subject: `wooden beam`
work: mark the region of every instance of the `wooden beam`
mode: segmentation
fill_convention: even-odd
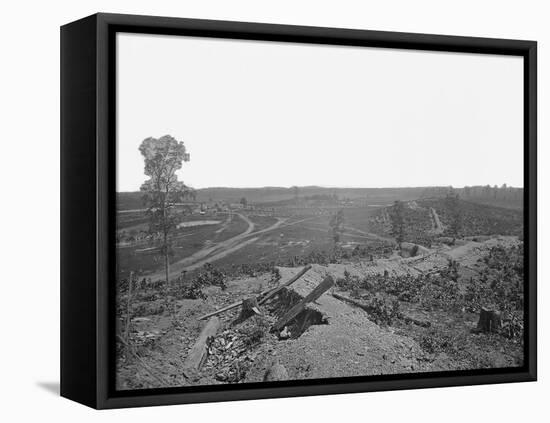
[[[362,303],[358,301],[352,299],[348,297],[346,297],[336,293],[332,293],[332,296],[342,301],[347,302],[356,306],[368,312],[369,312],[369,307]]]
[[[312,291],[305,297],[282,316],[273,326],[271,330],[274,331],[280,331],[293,319],[301,312],[302,312],[307,304],[318,299],[320,296],[334,285],[334,279],[329,275]]]
[[[243,301],[244,300],[238,300],[240,301],[231,304],[222,308],[207,314],[199,317],[198,320],[204,320],[210,317],[220,314],[224,312],[242,305]]]
[[[184,374],[193,373],[198,372],[206,361],[208,354],[208,342],[210,338],[216,335],[221,325],[219,318],[213,316],[207,323],[200,333],[194,345],[189,352],[187,357],[183,364]]]

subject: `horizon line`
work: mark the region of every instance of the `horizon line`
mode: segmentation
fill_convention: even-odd
[[[444,185],[411,186],[384,186],[380,187],[366,186],[328,186],[324,185],[282,186],[271,185],[263,186],[211,186],[198,188],[188,187],[196,190],[219,189],[229,189],[227,190],[236,189],[291,189],[295,187],[304,189],[305,188],[337,189],[416,189],[439,188],[444,188],[463,189],[467,187],[471,188],[476,187],[484,187],[489,186],[493,189],[496,185],[500,189],[503,185],[478,184],[476,185],[466,185],[462,186]],[[136,190],[131,190],[115,191],[118,193],[133,193],[142,191],[138,189]],[[524,189],[524,187],[508,185],[505,188]]]

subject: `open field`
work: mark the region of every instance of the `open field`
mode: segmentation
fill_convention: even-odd
[[[149,233],[145,211],[121,211],[117,249],[118,320],[120,329],[117,387],[124,389],[263,381],[273,368],[285,367],[284,379],[298,379],[522,366],[523,360],[523,216],[521,210],[490,206],[463,200],[453,202],[440,198],[420,198],[403,202],[402,227],[403,242],[399,246],[395,237],[396,217],[393,203],[368,205],[316,197],[306,201],[288,200],[224,211],[209,210],[193,214],[182,213],[172,238],[169,286],[164,281],[163,257],[159,252],[159,239]],[[206,323],[219,326],[209,339],[199,368],[187,368]],[[262,303],[266,293],[278,288],[307,265],[314,266],[306,274]],[[331,222],[338,210],[342,210],[342,222],[337,243],[331,235]],[[242,299],[257,299],[259,314],[243,315]],[[304,300],[303,308],[278,330],[276,324]],[[198,317],[237,302],[237,306],[204,321]],[[322,282],[331,285],[314,300],[305,300]],[[488,328],[482,321],[486,314],[491,318]]]
[[[318,252],[328,253],[334,248],[328,233],[330,214],[287,217],[278,217],[257,215],[252,212],[243,211],[238,213],[228,214],[219,214],[214,217],[196,216],[182,216],[182,225],[173,236],[172,274],[176,276],[183,270],[194,270],[196,262],[207,260],[221,266],[254,262],[268,263],[273,262],[286,262],[295,258]],[[147,219],[133,215],[130,226],[120,225],[128,236],[118,244],[118,272],[121,277],[127,276],[130,271],[138,272],[145,277],[161,276],[161,272],[155,272],[162,264],[162,258],[158,253],[158,240],[152,239],[146,235]],[[392,240],[381,235],[367,232],[371,216],[378,211],[376,207],[366,207],[358,209],[345,210],[346,217],[349,221],[343,234],[343,248],[348,251],[359,245],[392,243]],[[210,223],[195,226],[183,227],[183,223],[191,223],[196,221]],[[233,249],[231,254],[218,254]],[[136,233],[142,233],[141,238]]]

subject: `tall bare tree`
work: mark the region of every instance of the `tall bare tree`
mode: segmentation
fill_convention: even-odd
[[[143,198],[147,207],[147,213],[150,219],[150,231],[157,233],[161,233],[162,237],[161,253],[164,258],[164,262],[166,282],[169,283],[169,256],[171,252],[170,235],[177,225],[175,210],[175,203],[182,201],[188,188],[179,180],[175,172],[181,169],[184,161],[189,161],[190,157],[183,143],[168,134],[157,139],[150,137],[143,140],[139,148],[145,162],[144,173],[150,178],[141,185],[141,190],[144,194]]]
[[[448,210],[450,218],[449,233],[455,238],[460,236],[462,231],[462,217],[460,205],[459,195],[453,192],[446,196],[445,201],[446,206]]]
[[[344,225],[345,219],[343,210],[339,210],[336,214],[332,215],[329,222],[329,233],[334,243],[334,248],[336,249],[340,241],[344,231]]]
[[[397,199],[389,209],[389,213],[391,221],[391,235],[395,238],[399,248],[400,248],[405,236],[405,227],[404,206],[403,202]]]

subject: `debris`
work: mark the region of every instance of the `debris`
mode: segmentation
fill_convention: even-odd
[[[216,380],[231,383],[235,383],[239,382],[244,379],[249,368],[249,364],[244,360],[234,360],[230,366],[223,368],[221,372],[216,373],[215,378]]]
[[[279,339],[286,339],[290,338],[291,334],[286,325],[283,330],[279,333]]]
[[[329,275],[312,291],[305,297],[295,305],[280,318],[273,326],[271,330],[274,331],[280,331],[287,323],[293,319],[301,312],[302,312],[307,304],[319,298],[320,296],[334,285],[334,279]]]

